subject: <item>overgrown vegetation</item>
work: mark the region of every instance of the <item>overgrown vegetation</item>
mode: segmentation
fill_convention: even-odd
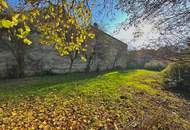
[[[165,66],[162,62],[154,60],[146,63],[145,62],[144,68],[150,70],[160,71],[164,69],[165,67]]]
[[[2,100],[0,107],[0,128],[7,129],[66,129],[103,129],[108,130],[112,129],[117,130],[134,129],[136,130],[141,129],[146,130],[155,129],[190,130],[189,120],[190,122],[189,113],[190,105],[188,101],[179,98],[169,92],[163,90],[162,86],[164,82],[163,76],[161,72],[156,72],[141,70],[133,70],[129,71],[116,71],[98,74],[87,74],[87,75],[78,73],[65,75],[50,76],[30,78],[16,80],[0,81],[0,96]]]
[[[190,66],[189,64],[185,64],[184,62],[184,64],[176,63],[172,63],[163,71],[165,74],[166,78],[168,78],[169,86],[170,87],[181,89],[183,89],[190,90],[190,84],[189,86],[190,80],[189,82],[190,76]]]

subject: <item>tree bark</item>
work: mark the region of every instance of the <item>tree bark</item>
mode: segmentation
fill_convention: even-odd
[[[14,78],[23,78],[24,76],[25,60],[26,44],[22,43],[24,42],[16,36],[16,31],[14,31],[18,28],[13,28],[9,30],[0,30],[2,31],[0,35],[0,39],[3,43],[4,46],[9,50],[10,50],[10,51],[15,59],[16,63],[16,67],[14,67],[12,71],[15,71],[10,73],[14,73]]]
[[[73,65],[74,60],[72,59],[70,59],[70,64],[69,69],[69,73],[71,73]]]
[[[86,65],[85,72],[88,72],[86,73],[90,72],[91,67],[91,63],[94,56],[92,54],[92,57],[91,55],[87,61]]]
[[[24,76],[24,56],[20,55],[21,56],[18,56],[17,60],[16,58],[17,64],[17,71],[16,69],[17,73],[17,78],[23,78]]]
[[[24,56],[25,56],[24,53],[25,49],[24,51],[24,44],[22,43],[17,43],[18,45],[16,51],[16,57],[15,55],[17,64],[16,66],[17,66],[16,70],[17,74],[17,78],[23,78],[24,76],[25,61]]]

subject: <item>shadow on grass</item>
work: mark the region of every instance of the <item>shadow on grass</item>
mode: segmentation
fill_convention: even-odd
[[[33,77],[29,77],[21,79],[12,79],[0,80],[0,97],[3,93],[4,96],[7,92],[7,94],[12,94],[23,93],[24,95],[25,91],[27,93],[31,91],[35,91],[44,88],[42,89],[52,86],[63,83],[70,83],[78,81],[85,80],[89,79],[94,78],[99,74],[95,73],[87,73],[89,74],[83,73],[70,73],[72,74],[54,75],[49,76]]]
[[[166,90],[171,92],[178,96],[178,97],[183,98],[186,100],[190,101],[190,90],[187,88],[190,88],[190,86],[186,87],[188,86],[184,87],[176,87],[168,89],[166,89]]]
[[[95,72],[91,72],[87,73],[81,72],[71,73],[52,75],[38,76],[32,77],[28,77],[21,79],[1,79],[0,82],[0,98],[1,96],[12,95],[26,95],[32,92],[38,91],[42,89],[43,90],[51,88],[54,86],[61,84],[73,83],[96,78],[98,76],[104,75],[106,73],[111,72],[116,70],[110,70],[112,71]]]

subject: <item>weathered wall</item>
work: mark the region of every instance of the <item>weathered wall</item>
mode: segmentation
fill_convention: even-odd
[[[25,54],[25,71],[26,75],[31,75],[38,74],[44,72],[63,73],[69,72],[68,71],[69,66],[69,62],[70,62],[68,57],[62,57],[52,48],[54,47],[44,46],[39,46],[41,45],[37,44],[38,40],[37,38],[38,36],[37,34],[33,34],[33,41],[34,45],[33,45],[29,48],[27,48],[27,50]],[[114,67],[120,67],[125,68],[126,66],[127,61],[126,55],[127,57],[127,45],[101,31],[99,31],[96,39],[89,41],[89,44],[96,45],[96,52],[94,55],[93,62],[91,63],[91,67],[90,71],[96,71],[97,69],[102,70],[111,69]],[[15,66],[16,62],[14,57],[11,53],[10,50],[5,47],[3,47],[3,43],[0,43],[0,77],[5,77],[11,69],[10,68],[14,66]],[[74,72],[80,72],[84,71],[86,67],[86,63],[81,60],[79,56],[74,62],[72,70]],[[91,51],[88,51],[89,55],[91,54]]]

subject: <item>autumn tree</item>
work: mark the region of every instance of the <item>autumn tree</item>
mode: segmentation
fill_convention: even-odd
[[[65,56],[74,51],[80,50],[82,44],[89,38],[93,38],[94,34],[90,32],[90,24],[92,15],[91,10],[91,6],[88,6],[89,2],[89,1],[84,0],[80,1],[74,0],[69,1],[63,0],[51,1],[41,0],[40,2],[36,1],[38,2],[30,3],[32,4],[34,8],[32,13],[30,14],[35,15],[37,14],[37,17],[35,17],[35,26],[42,35],[40,40],[42,45],[53,45],[55,49],[59,52],[61,56]],[[45,2],[46,4],[42,11],[38,9],[40,5],[44,4]]]
[[[23,44],[23,41],[17,37],[15,33],[16,27],[12,28],[7,31],[8,30],[2,31],[1,32],[1,39],[0,37],[1,41],[2,46],[1,44],[2,47],[3,45],[5,49],[10,51],[13,56],[14,56],[16,63],[16,67],[14,68],[10,67],[15,70],[10,70],[12,71],[16,71],[12,73],[16,73],[13,75],[19,78],[24,77],[25,60],[25,56],[27,47],[27,45]],[[7,69],[9,69],[8,67]],[[8,36],[10,37],[7,37]]]
[[[0,34],[1,34],[0,38],[2,43],[1,44],[10,50],[16,61],[16,77],[18,77],[20,78],[24,76],[24,59],[26,47],[26,45],[30,45],[32,43],[29,39],[28,36],[31,30],[26,19],[27,19],[27,15],[20,10],[16,12],[11,8],[8,5],[5,0],[1,0],[0,3],[1,10],[0,11]]]
[[[53,46],[61,56],[66,56],[71,53],[75,52],[79,53],[83,48],[82,44],[89,38],[94,38],[94,34],[90,30],[90,24],[92,15],[91,10],[95,3],[91,1],[81,0],[82,1],[73,0],[69,1],[65,0],[41,0],[37,1],[29,0],[20,0],[19,7],[11,9],[7,2],[4,0],[0,0],[0,11],[1,15],[0,20],[0,25],[1,33],[6,32],[6,36],[5,40],[9,41],[11,46],[18,41],[22,47],[24,43],[31,46],[32,42],[28,37],[32,28],[40,33],[40,45],[46,45]],[[23,53],[19,53],[23,57],[17,59],[24,59]],[[14,30],[13,33],[11,33],[11,30]],[[13,37],[10,41],[10,37]],[[18,68],[23,68],[22,66]],[[23,69],[22,72],[23,74]],[[23,76],[18,76],[21,77]]]

